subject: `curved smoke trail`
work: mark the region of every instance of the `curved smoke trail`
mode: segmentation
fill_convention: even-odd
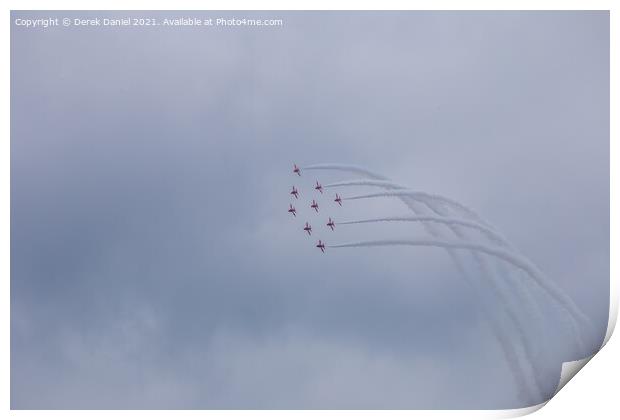
[[[544,275],[534,266],[528,261],[504,249],[468,242],[427,239],[422,240],[397,240],[365,241],[328,246],[332,248],[378,246],[406,245],[413,246],[427,246],[444,248],[449,249],[465,249],[484,253],[501,259],[525,272],[551,296],[557,297],[563,305],[570,309],[585,323],[589,323],[589,319],[583,314],[567,296],[552,283],[548,284],[544,279]]]
[[[505,359],[508,368],[516,385],[519,398],[527,405],[533,405],[541,402],[540,398],[543,394],[539,383],[535,378],[535,383],[530,386],[527,380],[528,376],[523,373],[529,369],[529,377],[536,378],[536,373],[535,364],[528,360],[525,364],[513,347],[509,337],[503,328],[496,314],[491,314],[486,305],[483,304],[478,306],[483,318],[487,323],[501,350]],[[452,249],[444,249],[452,260],[458,272],[473,291],[476,296],[478,301],[483,301],[480,291],[482,287],[478,284],[480,280],[472,277],[468,274],[458,254]],[[424,224],[429,232],[434,235],[438,235],[437,231],[428,225]],[[532,388],[534,388],[534,395],[532,395]]]
[[[528,264],[540,274],[535,278],[533,277],[537,284],[551,296],[555,300],[564,306],[571,316],[589,326],[590,322],[588,318],[583,313],[565,293],[552,282],[548,281],[532,263]],[[353,200],[380,197],[411,197],[415,198],[420,197],[427,198],[431,201],[447,202],[445,201],[454,202],[453,200],[439,196],[435,196],[427,193],[411,190],[397,190],[395,191],[389,191],[343,198],[343,200]],[[461,204],[455,201],[457,205]]]
[[[473,219],[479,222],[490,226],[488,222],[487,222],[473,210],[457,201],[441,195],[426,193],[427,192],[405,189],[406,190],[397,189],[397,190],[347,197],[343,197],[342,200],[354,200],[379,197],[409,197],[423,202],[428,205],[429,202],[433,202],[448,205],[463,212]]]
[[[331,183],[324,186],[326,188],[346,186],[376,186],[394,190],[405,190],[409,188],[386,180],[364,179],[360,180],[353,180]],[[541,319],[542,315],[534,299],[520,282],[516,281],[517,291],[530,308],[536,318]],[[501,245],[514,250],[514,248],[507,240],[503,239],[502,243],[497,242]],[[571,327],[575,334],[580,334],[580,328],[573,323]],[[490,234],[490,230],[491,224],[485,221],[484,223],[489,226],[488,235],[490,240],[496,240]],[[510,274],[505,271],[500,264],[500,269],[505,277],[509,278]],[[460,237],[463,237],[453,227],[451,230]],[[390,195],[397,196],[405,201],[402,196],[397,193]],[[495,229],[492,234],[500,236],[498,232]],[[471,209],[468,209],[468,212],[471,218]],[[424,201],[427,206],[429,206],[429,201]],[[476,214],[474,218],[480,218]],[[540,325],[536,328],[540,331]],[[570,316],[574,316],[568,311]],[[543,336],[540,332],[538,335]]]
[[[503,246],[509,247],[508,241],[501,235],[499,233],[485,225],[469,220],[449,217],[426,215],[422,216],[387,217],[350,221],[338,222],[337,225],[346,225],[370,223],[381,222],[429,222],[447,225],[449,226],[458,225],[474,229],[488,236],[490,239]]]
[[[524,344],[528,359],[534,359],[535,352],[518,317],[518,310],[512,307],[513,300],[508,297],[505,291],[493,282],[491,284],[507,304],[507,312],[515,324]],[[545,337],[539,322],[543,317],[536,301],[523,284],[519,280],[512,282],[521,301],[527,305],[535,319],[534,327],[537,331],[536,336]],[[407,190],[405,186],[397,184],[383,178],[379,180],[373,179],[352,180],[333,183],[325,185],[326,188],[345,186],[376,186],[385,188],[389,190]],[[569,308],[564,307],[560,301],[560,307],[568,312],[572,330],[581,352],[585,352],[583,341],[579,338],[582,332],[578,324],[578,317],[585,323],[587,328],[591,326],[586,316],[581,317]],[[502,238],[496,230],[492,232],[489,228],[485,233],[493,242],[514,250],[508,241]],[[485,275],[490,276],[488,264],[479,255],[473,254]],[[455,206],[466,212],[469,217],[483,221],[472,209],[466,208],[460,203]],[[508,280],[512,279],[511,273],[507,271],[502,264],[498,264],[500,276]],[[465,236],[457,226],[449,226],[450,230],[461,239]],[[438,215],[443,214],[432,204],[432,200],[421,200]],[[407,204],[406,200],[397,192],[382,195],[397,196]],[[536,378],[538,383],[538,376],[542,373],[536,372]],[[484,221],[486,225],[491,226],[488,222]],[[428,198],[423,196],[414,198]],[[454,205],[454,202],[449,204]]]
[[[498,319],[490,314],[485,306],[482,304],[480,308],[486,316],[484,318],[488,323],[501,348],[519,392],[531,402],[530,387],[527,386],[526,380],[523,376],[523,370],[528,369],[522,365],[521,360],[510,342],[510,338],[499,324]],[[373,185],[380,186],[387,189],[407,189],[405,187],[392,183],[387,178],[360,167],[352,165],[325,164],[312,166],[313,169],[330,169],[346,171],[361,174],[375,179],[371,180],[351,181],[343,183],[329,184],[330,186],[351,185]],[[479,281],[469,276],[462,263],[459,255],[452,249],[445,249],[458,271],[466,282],[469,283],[475,293],[479,295],[480,285],[476,286],[473,281]],[[423,214],[424,212],[411,197],[400,196],[399,198],[416,214]],[[422,224],[429,234],[435,237],[440,237],[441,235],[435,228],[427,223]],[[533,377],[536,370],[533,362],[528,361]],[[521,342],[522,346],[525,348],[525,343]],[[427,201],[426,206],[431,207]],[[535,386],[539,386],[536,382]],[[489,279],[492,283],[490,276]]]
[[[408,246],[431,247],[435,247],[449,249],[460,249],[476,251],[499,258],[524,271],[534,278],[538,278],[540,274],[536,268],[531,266],[529,262],[501,248],[478,244],[473,242],[436,239],[418,239],[416,240],[386,240],[364,241],[353,242],[334,245],[329,245],[328,248],[368,247],[381,246],[399,246],[404,245]]]
[[[497,295],[506,305],[506,312],[509,318],[513,323],[524,350],[525,356],[532,370],[531,374],[536,384],[538,395],[543,395],[543,391],[542,379],[539,372],[535,367],[535,350],[527,334],[525,327],[519,317],[519,308],[514,306],[514,301],[511,297],[501,281],[494,281],[494,277],[491,272],[487,259],[483,258],[483,254],[471,251],[472,255],[479,266],[482,273],[489,281],[490,286]],[[460,239],[467,239],[461,228],[454,225],[449,225],[449,229]],[[441,216],[445,216],[442,210],[434,203],[427,204],[432,211]],[[510,281],[510,276],[508,272],[504,272],[504,267],[499,265],[506,280]],[[533,302],[526,301],[527,305]],[[574,333],[579,334],[578,330]]]
[[[506,314],[515,327],[516,332],[523,347],[524,355],[528,365],[531,370],[530,374],[535,383],[536,389],[536,395],[543,395],[543,391],[544,387],[541,382],[538,372],[535,368],[535,351],[519,316],[519,310],[513,304],[513,300],[503,286],[502,282],[494,279],[488,264],[487,260],[482,254],[472,251],[472,256],[478,265],[483,276],[487,278],[492,290],[505,304]],[[443,212],[436,203],[431,201],[426,203],[427,207],[433,212],[441,217],[445,217]],[[459,239],[466,239],[466,235],[462,231],[462,230],[453,224],[449,224],[448,227]],[[494,233],[492,229],[487,229],[486,232]],[[508,273],[502,273],[508,278]]]
[[[346,186],[377,186],[392,189],[408,189],[408,187],[393,182],[388,180],[366,179],[360,179],[356,180],[351,180],[336,182],[324,185],[324,188],[328,188]]]
[[[388,179],[382,175],[373,172],[367,169],[360,166],[346,164],[328,163],[322,164],[316,164],[307,166],[302,168],[302,170],[336,170],[347,171],[360,174],[365,175],[378,180],[383,180],[388,181]]]

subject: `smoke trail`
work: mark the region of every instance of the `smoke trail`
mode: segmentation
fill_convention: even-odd
[[[584,348],[580,335],[581,331],[577,322],[580,321],[589,327],[589,320],[574,304],[570,298],[566,295],[553,283],[548,284],[544,276],[537,268],[526,259],[513,255],[526,264],[531,270],[524,270],[535,282],[541,288],[557,302],[569,315],[578,345]],[[375,196],[392,196],[399,197],[415,213],[419,215],[420,211],[411,200],[421,201],[437,214],[441,214],[433,204],[446,204],[463,212],[467,216],[491,228],[490,224],[482,219],[476,212],[456,201],[448,198],[417,191],[410,191],[418,196],[403,195],[401,191],[392,191],[384,194],[379,194]],[[347,181],[329,184],[324,187],[364,185],[382,187],[388,190],[403,190],[407,188],[392,182],[387,178],[364,168],[352,165],[331,164],[313,166],[312,169],[330,169],[346,171],[361,174],[374,179]],[[491,285],[495,286],[488,270],[488,266],[478,254],[471,252],[480,265],[484,273],[491,280]],[[519,290],[524,301],[538,312],[538,306],[528,293]],[[441,236],[435,229],[423,223],[426,229],[433,237]],[[455,225],[449,228],[460,238],[464,236]],[[456,265],[458,257],[453,254],[452,250],[446,248]],[[517,327],[521,329],[519,321],[514,319],[517,316],[513,313],[512,317]],[[370,196],[351,197],[351,199],[370,198]],[[512,300],[505,296],[504,300],[511,304]],[[524,340],[524,346],[529,347],[529,341]],[[509,243],[504,240],[505,246],[510,247]],[[537,273],[537,277],[533,277],[532,273]],[[521,288],[521,284],[517,282],[517,286]]]
[[[332,183],[323,186],[326,188],[331,188],[345,186],[377,186],[386,188],[392,190],[399,190],[394,191],[343,198],[343,200],[352,200],[366,198],[390,196],[400,197],[405,196],[413,198],[426,203],[430,200],[434,200],[442,202],[458,209],[464,212],[470,217],[480,222],[490,226],[490,223],[487,222],[472,209],[452,199],[442,196],[419,191],[410,190],[406,187],[402,185],[394,183],[388,180],[361,179],[359,180],[351,180]]]
[[[387,217],[350,221],[338,222],[338,225],[345,225],[369,223],[380,222],[430,222],[442,224],[450,226],[453,225],[458,225],[475,229],[484,234],[499,245],[510,247],[509,243],[499,233],[485,225],[469,220],[449,217],[425,215],[423,216],[415,216],[411,217],[407,216],[401,217]]]
[[[534,269],[539,274],[537,278],[533,278],[537,284],[565,309],[571,317],[573,323],[580,321],[586,327],[590,327],[590,321],[568,296],[552,282],[547,281],[544,275],[532,264],[527,264]],[[462,208],[466,211],[479,219],[476,213],[459,203],[451,199],[423,192],[410,190],[396,190],[343,198],[343,200],[355,200],[378,197],[412,197],[415,199],[421,197],[427,205],[432,205],[433,202],[443,203]],[[579,325],[572,325],[578,336],[580,330]],[[586,349],[582,341],[578,337],[581,349]]]
[[[401,185],[393,183],[389,181],[379,180],[362,179],[360,180],[352,180],[333,183],[325,185],[325,188],[345,186],[377,186],[389,189],[405,190],[408,188]],[[530,309],[533,314],[537,318],[541,320],[542,316],[537,304],[529,293],[520,282],[516,281],[516,286],[517,292]],[[490,229],[490,223],[484,222],[488,226],[485,230],[479,229],[484,233],[486,233],[489,238],[498,244],[514,250],[513,246],[495,230]],[[500,264],[499,268],[504,277],[509,279],[511,276]],[[423,202],[436,213],[441,214],[428,200]],[[454,226],[450,228],[458,237],[463,237]],[[580,334],[579,328],[573,324],[572,327],[574,334]],[[410,206],[405,197],[399,196],[406,204]],[[540,330],[540,326],[536,325],[537,329]],[[542,333],[537,334],[542,337]]]
[[[448,205],[465,213],[470,217],[475,220],[486,225],[490,225],[485,221],[473,210],[466,206],[450,198],[439,195],[427,193],[422,191],[410,190],[397,190],[347,197],[341,198],[344,200],[354,200],[379,197],[410,197],[425,203],[432,202],[436,202]]]
[[[485,316],[484,318],[488,323],[501,348],[510,370],[521,395],[528,396],[528,400],[532,401],[529,388],[523,375],[523,366],[521,366],[521,361],[510,342],[505,330],[500,326],[496,317],[488,313],[486,306],[482,305],[479,307]],[[331,184],[329,186],[352,185],[367,185],[380,186],[387,189],[405,189],[407,188],[393,183],[384,177],[373,173],[363,168],[349,165],[330,164],[332,165],[321,165],[321,169],[331,169],[347,171],[369,176],[376,179],[370,180],[362,180]],[[476,294],[480,293],[480,285],[474,285],[474,279],[470,277],[464,268],[459,256],[453,249],[445,249],[452,260],[455,266],[463,278],[473,289]],[[398,196],[415,214],[421,214],[425,212],[415,204],[417,203],[410,197]],[[439,237],[440,233],[432,226],[427,223],[422,224],[429,234],[435,237]],[[535,370],[534,365],[530,363],[531,370]],[[427,201],[426,205],[430,207]],[[521,344],[525,347],[524,343]]]
[[[489,280],[489,284],[497,295],[506,305],[505,309],[508,316],[514,325],[520,341],[521,341],[527,362],[532,370],[531,374],[536,384],[538,395],[543,395],[542,389],[544,389],[541,380],[540,373],[535,367],[535,351],[519,316],[519,308],[514,306],[514,301],[509,294],[503,287],[503,282],[495,280],[492,274],[486,259],[483,255],[472,251],[472,256],[478,264],[483,275]],[[460,228],[454,225],[449,225],[449,229],[460,239],[468,239]],[[427,205],[432,211],[441,216],[446,217],[440,206],[435,203],[428,202]],[[503,265],[498,264],[505,278],[510,281],[509,273],[505,272]],[[533,301],[524,301],[524,303],[535,305]],[[574,332],[578,334],[579,330]],[[499,242],[495,239],[494,242]]]
[[[513,301],[504,292],[501,288],[492,281],[488,266],[484,260],[476,253],[472,253],[481,268],[489,278],[496,291],[507,304],[507,312],[515,324],[520,335],[528,358],[533,359],[533,349],[518,317],[518,311],[512,307]],[[408,188],[390,181],[381,176],[381,179],[368,179],[344,181],[328,184],[323,187],[327,188],[346,186],[376,186],[391,190],[404,190]],[[501,237],[497,231],[491,231],[491,225],[470,209],[457,202],[456,208],[464,212],[469,216],[486,224],[490,227],[485,233],[492,241],[510,249],[514,249],[507,240]],[[514,284],[521,301],[527,305],[537,320],[542,318],[538,305],[528,290],[524,290],[524,286],[517,280]],[[571,310],[563,307],[572,319],[571,327],[578,343],[583,350],[580,338],[581,331]],[[419,199],[423,197],[414,197],[421,201],[436,213],[441,215],[440,211],[432,204],[432,200]],[[398,194],[392,194],[398,197],[416,213],[418,213],[408,198]],[[501,276],[510,281],[511,275],[505,269],[502,264],[498,264]],[[448,226],[461,239],[464,235],[456,226]],[[538,336],[544,337],[539,324],[535,322]],[[430,232],[434,238],[438,236],[436,232]],[[533,368],[534,363],[529,361]],[[538,374],[536,378],[538,383]]]
[[[360,179],[358,180],[350,180],[337,182],[324,185],[324,188],[329,188],[345,186],[376,186],[393,189],[408,189],[408,187],[386,180],[366,179]]]
[[[500,346],[517,387],[521,399],[531,404],[539,402],[537,397],[532,396],[530,387],[534,389],[534,394],[538,396],[542,395],[542,391],[535,375],[536,370],[532,361],[528,359],[525,364],[516,351],[511,342],[510,337],[505,330],[500,324],[497,314],[490,314],[486,305],[480,305],[479,307],[492,332]],[[482,286],[479,278],[470,276],[465,269],[459,255],[452,249],[445,249],[451,259],[456,267],[459,273],[477,296],[477,300],[482,302],[484,299],[481,295]],[[435,237],[439,237],[440,233],[429,223],[422,222],[422,224],[429,234]],[[423,209],[417,207],[415,203],[406,203],[414,213],[419,214],[425,213]],[[527,385],[527,376],[523,373],[530,368],[529,377],[534,378],[535,382],[531,387]],[[522,341],[521,345],[523,346],[527,356],[526,346]],[[491,284],[493,284],[491,277],[486,273]],[[513,318],[511,322],[519,322]],[[433,217],[423,215],[419,217]],[[494,288],[493,292],[498,292]]]
[[[310,165],[302,168],[302,170],[338,170],[347,171],[364,175],[375,179],[384,180],[388,181],[388,178],[357,165],[342,164],[332,163],[326,163],[324,164],[320,164]]]
[[[527,377],[523,372],[528,368],[523,363],[511,343],[510,338],[500,324],[496,314],[491,314],[486,305],[482,304],[477,307],[482,312],[482,319],[486,322],[499,345],[505,359],[508,368],[516,385],[519,399],[527,405],[533,405],[540,402],[539,398],[532,395],[530,387],[527,383]],[[484,300],[480,293],[481,287],[476,284],[480,280],[475,280],[467,273],[459,256],[453,249],[445,249],[452,260],[458,272],[475,294],[480,302]],[[429,225],[423,224],[431,234],[437,235],[437,232]],[[541,397],[542,393],[537,381],[534,385],[537,388],[535,394]],[[534,365],[530,363],[531,370],[530,375],[534,378],[535,370]]]
[[[528,274],[539,286],[555,299],[559,300],[561,304],[574,313],[574,315],[584,323],[589,323],[588,319],[575,305],[567,296],[552,283],[545,281],[544,275],[534,266],[528,261],[511,252],[500,248],[487,246],[469,242],[431,239],[425,239],[421,240],[395,240],[365,241],[328,246],[332,248],[357,247],[380,246],[404,245],[413,246],[426,246],[450,249],[465,249],[479,252],[493,256],[503,260]],[[581,337],[577,337],[580,342]]]
[[[509,244],[501,235],[485,226],[469,220],[460,219],[440,216],[427,216],[405,217],[389,217],[352,221],[339,222],[338,225],[380,222],[431,222],[444,224],[450,226],[453,230],[455,234],[461,238],[464,236],[454,225],[458,225],[473,228],[481,232],[494,242],[509,248]],[[516,327],[517,331],[524,347],[525,355],[532,370],[532,374],[536,381],[539,388],[543,390],[539,372],[534,368],[535,364],[535,351],[519,318],[518,309],[512,305],[512,300],[502,288],[492,280],[492,276],[486,263],[477,253],[473,253],[484,274],[489,278],[491,286],[493,287],[495,292],[506,303],[506,310],[509,317]],[[536,304],[524,294],[522,290],[518,290],[524,302],[528,305],[538,318],[541,318]],[[432,205],[428,204],[435,213],[440,214],[440,211]],[[509,273],[501,271],[505,278],[510,279]],[[517,288],[519,289],[523,286],[518,283]],[[499,269],[504,269],[501,265]],[[538,335],[542,336],[542,332]]]
[[[345,200],[353,200],[380,197],[411,197],[415,199],[420,198],[428,204],[434,202],[443,203],[460,208],[480,220],[480,217],[470,209],[451,199],[444,197],[430,194],[423,192],[411,190],[396,190],[377,193],[348,197],[342,199]],[[536,281],[539,286],[543,288],[550,296],[564,307],[575,321],[579,320],[586,326],[590,326],[590,321],[564,292],[553,283],[546,280],[544,276],[540,276]],[[579,326],[575,327],[579,331]],[[532,264],[528,264],[534,268]]]

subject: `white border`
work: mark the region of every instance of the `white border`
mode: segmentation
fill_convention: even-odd
[[[582,1],[574,0],[557,1],[549,0],[494,1],[486,0],[467,1],[449,0],[424,1],[420,0],[359,0],[351,4],[341,0],[299,0],[294,2],[279,0],[264,0],[260,2],[248,0],[227,1],[217,0],[207,2],[195,0],[166,1],[162,0],[142,1],[98,0],[83,2],[74,0],[38,1],[22,1],[10,0],[5,2],[5,13],[1,32],[4,57],[10,57],[10,10],[610,10],[611,38],[610,46],[611,82],[610,116],[618,115],[618,86],[617,82],[618,66],[618,22],[616,2],[603,0]],[[25,418],[44,416],[54,418],[106,418],[111,415],[129,418],[144,416],[151,418],[166,418],[170,417],[201,418],[205,416],[230,419],[247,416],[262,419],[314,418],[318,416],[325,418],[408,418],[412,416],[427,418],[491,418],[519,416],[538,410],[544,404],[528,409],[488,411],[261,411],[118,411],[111,413],[104,411],[11,411],[10,415]],[[616,342],[611,344],[588,365],[577,385],[568,387],[551,400],[548,408],[535,414],[556,418],[578,418],[597,412],[609,418],[618,413],[615,379],[609,372],[618,372],[620,347]],[[9,350],[10,328],[10,169],[10,95],[6,95],[1,112],[3,135],[1,159],[0,192],[2,196],[1,214],[3,222],[1,226],[2,238],[0,253],[0,268],[3,280],[4,302],[2,316],[3,345],[0,350],[5,369],[0,387],[3,410],[10,411],[10,357]],[[609,341],[617,320],[618,308],[618,267],[615,258],[617,254],[618,226],[611,218],[610,276],[610,318],[605,343]],[[611,214],[620,214],[617,197],[613,195],[613,186],[618,184],[618,172],[613,165],[618,163],[617,124],[612,116],[610,129],[611,139],[610,151],[611,167]],[[10,91],[10,62],[6,59],[1,69],[6,93]]]

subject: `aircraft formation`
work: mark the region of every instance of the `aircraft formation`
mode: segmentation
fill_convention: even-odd
[[[300,193],[296,186],[291,187],[290,195],[296,200],[300,200]],[[314,210],[318,215],[319,211],[319,203],[313,198],[309,204],[309,207]],[[308,236],[312,236],[312,227],[310,223],[306,221],[303,230]],[[313,189],[322,195],[324,194],[323,188],[317,179]],[[334,231],[336,225],[334,220],[329,216],[326,225],[327,227]],[[290,202],[288,211],[292,216],[297,217],[297,212],[296,207]],[[319,239],[317,244],[314,245],[324,253],[326,246],[324,242]],[[301,169],[295,164],[293,164],[293,174],[301,177]],[[342,199],[337,193],[333,201],[342,207]]]

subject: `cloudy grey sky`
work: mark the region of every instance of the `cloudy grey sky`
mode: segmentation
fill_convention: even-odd
[[[282,18],[285,26],[265,28],[52,28],[36,30],[11,27],[11,408],[512,408],[524,404],[503,355],[480,310],[480,297],[460,278],[446,254],[437,249],[389,248],[329,250],[324,256],[311,244],[320,237],[328,242],[425,236],[416,225],[340,226],[334,234],[319,226],[328,215],[339,219],[407,214],[407,208],[394,199],[347,202],[341,209],[323,198],[319,218],[308,211],[312,183],[359,177],[331,171],[292,176],[291,165],[329,161],[361,164],[415,189],[444,194],[476,208],[562,288],[592,320],[591,348],[601,342],[607,325],[609,272],[609,18],[606,12],[436,12],[92,13],[12,12],[12,19],[54,16],[253,17]],[[548,353],[543,363],[548,387],[553,388],[563,360],[578,356],[559,310],[541,297],[549,342],[536,344]],[[286,212],[292,183],[302,188],[297,221]],[[305,219],[314,224],[316,237],[306,239],[299,227]],[[489,299],[491,311],[500,315],[501,306]]]

